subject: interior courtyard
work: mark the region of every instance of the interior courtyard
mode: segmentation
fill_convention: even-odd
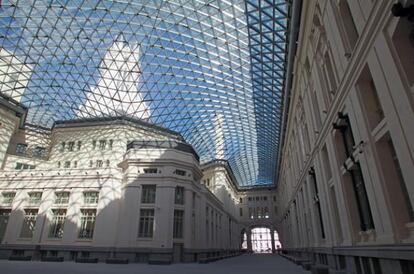
[[[215,273],[414,274],[414,75],[414,0],[44,0],[22,1],[0,1],[0,273],[14,274],[27,273]]]

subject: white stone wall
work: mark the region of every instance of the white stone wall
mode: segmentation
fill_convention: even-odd
[[[318,247],[326,254],[330,254],[329,247],[348,247],[342,254],[352,255],[355,251],[349,247],[373,246],[376,253],[367,251],[364,256],[390,256],[374,246],[393,245],[396,250],[400,250],[400,243],[414,243],[414,226],[408,215],[408,204],[414,205],[414,186],[411,179],[414,175],[414,100],[411,64],[414,56],[414,46],[408,42],[409,30],[405,18],[392,17],[391,8],[395,1],[340,0],[336,1],[303,1],[298,48],[295,58],[294,75],[287,128],[285,135],[277,189],[278,213],[278,225],[284,247],[301,249]],[[360,215],[350,174],[360,164],[374,227],[369,229],[361,228]],[[345,123],[338,115],[338,111],[348,116],[355,144],[350,157],[346,160],[341,132],[333,127],[334,123]],[[315,173],[318,195],[316,195],[311,173]],[[407,253],[396,251],[395,257],[402,259]],[[394,168],[397,160],[400,168],[402,179],[398,179],[398,168]],[[391,156],[390,141],[395,149],[395,160]],[[320,214],[318,210],[318,201],[320,205]]]
[[[16,196],[11,205],[0,204],[0,209],[11,209],[12,213],[2,243],[7,246],[22,245],[43,245],[64,248],[70,246],[89,248],[119,248],[129,250],[171,250],[174,244],[184,244],[184,248],[198,251],[226,249],[239,249],[241,228],[236,213],[235,199],[227,199],[223,202],[204,186],[199,183],[202,176],[198,161],[193,154],[174,149],[149,147],[127,149],[127,141],[140,140],[181,140],[178,136],[135,125],[114,122],[113,124],[80,126],[55,126],[50,134],[47,158],[41,160],[28,156],[8,154],[5,170],[0,172],[0,193],[15,192]],[[148,239],[138,238],[139,213],[141,208],[153,208],[155,212],[154,236]],[[78,238],[82,209],[97,209],[97,214],[93,238],[88,240]],[[63,239],[50,239],[48,235],[53,209],[67,208]],[[39,209],[33,238],[23,240],[20,235],[23,220],[24,210],[30,208]],[[184,237],[180,239],[173,239],[173,223],[174,209],[184,210]],[[156,184],[156,204],[141,204],[142,185]],[[85,205],[83,199],[83,191],[99,191],[99,201],[97,205]],[[70,191],[70,200],[67,205],[59,206],[54,204],[55,192]],[[37,206],[28,205],[28,193],[34,191],[42,192],[42,202]],[[185,205],[174,204],[175,190],[177,186],[184,187]],[[26,170],[14,170],[17,161],[36,165],[36,169]],[[14,143],[23,142],[28,131],[16,133]],[[106,149],[99,149],[99,140],[107,140]],[[145,173],[145,168],[157,168],[157,173],[151,174]],[[185,177],[174,173],[176,168],[185,171]],[[68,142],[75,142],[73,152],[68,149]],[[103,160],[103,167],[95,167],[96,160]],[[66,169],[64,165],[68,160],[72,165]],[[109,140],[113,140],[112,149],[108,147]],[[92,146],[92,140],[96,140],[96,148]],[[61,150],[62,142],[65,142],[65,149]],[[89,161],[93,161],[93,167],[89,166]],[[78,140],[82,144],[78,150]],[[209,216],[205,215],[208,206]],[[210,226],[206,228],[206,219]],[[111,162],[106,167],[106,160]],[[72,166],[76,160],[77,166]]]

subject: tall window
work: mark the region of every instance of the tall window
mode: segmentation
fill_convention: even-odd
[[[29,196],[29,201],[28,201],[30,205],[39,205],[41,202],[42,196],[42,192],[32,192],[28,194]]]
[[[7,227],[7,226],[11,212],[11,210],[9,209],[0,209],[0,243],[1,243],[6,231]]]
[[[84,204],[97,204],[99,200],[99,192],[93,191],[83,192],[84,202]]]
[[[239,208],[239,213],[240,217],[243,217],[243,208]]]
[[[79,141],[77,143],[77,149],[78,151],[81,150],[82,143],[83,142]]]
[[[64,225],[66,217],[66,209],[53,209],[52,212],[53,216],[51,222],[49,233],[49,238],[62,238],[63,236]]]
[[[360,227],[362,231],[371,230],[369,229],[374,229],[374,225],[372,215],[368,198],[366,190],[364,181],[359,163],[355,163],[354,168],[348,172],[350,172],[356,199],[360,220]]]
[[[175,189],[175,204],[183,205],[184,203],[184,187],[177,186]]]
[[[80,229],[78,237],[81,239],[92,239],[93,237],[95,224],[96,218],[96,209],[82,209],[81,212],[81,220]]]
[[[138,237],[146,238],[150,238],[153,237],[154,227],[154,209],[141,209],[140,212],[140,217],[139,230]]]
[[[370,71],[368,66],[365,67],[357,83],[357,89],[363,103],[365,116],[367,117],[368,123],[371,130],[372,130],[383,120],[384,116],[383,110],[380,102],[378,97],[377,90],[375,85]]]
[[[321,235],[320,235],[322,239],[325,239],[325,231],[323,219],[321,210],[321,206],[319,198],[318,186],[317,185],[316,176],[315,172],[313,168],[311,168],[311,170],[309,172],[311,183],[311,184],[313,188],[313,195],[314,193],[313,199],[314,205],[316,209],[316,217],[318,220],[320,231]]]
[[[342,112],[338,113],[339,120],[338,122],[334,124],[334,128],[339,130],[340,131],[346,156],[347,158],[351,156],[352,156],[353,148],[355,144],[351,127],[348,115],[344,115]]]
[[[142,185],[141,203],[147,203],[151,204],[155,203],[156,187],[156,185]]]
[[[105,150],[106,146],[106,140],[100,140],[99,143],[99,149],[101,150]]]
[[[69,200],[70,193],[68,192],[57,192],[56,191],[55,196],[54,204],[68,204]]]
[[[347,0],[341,0],[339,4],[339,10],[342,23],[345,34],[345,38],[347,45],[347,46],[351,52],[352,52],[357,42],[359,36],[357,30],[349,5]]]
[[[64,152],[66,145],[66,143],[65,142],[61,142],[60,152]]]
[[[183,238],[183,234],[184,216],[184,211],[182,210],[174,210],[174,214],[173,229],[173,238]]]
[[[25,212],[24,218],[20,234],[21,239],[22,238],[31,238],[33,237],[34,229],[35,231],[36,222],[38,211],[37,209],[26,209]]]
[[[6,206],[10,206],[12,203],[15,197],[16,193],[14,192],[3,192],[2,194],[2,198],[1,203]]]
[[[74,151],[75,143],[74,141],[70,141],[72,142],[68,142],[68,151],[72,151],[70,152]]]

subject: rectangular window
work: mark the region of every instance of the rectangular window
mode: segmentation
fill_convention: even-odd
[[[76,142],[70,141],[72,142],[68,142],[68,151],[74,151],[75,143]]]
[[[71,162],[69,161],[65,161],[64,164],[64,168],[70,168]]]
[[[321,238],[324,239],[325,239],[325,231],[323,219],[321,209],[321,205],[319,199],[319,195],[317,183],[316,179],[316,175],[313,167],[311,169],[309,172],[311,183],[312,188],[313,186],[313,200],[314,206],[316,209],[316,217],[318,220],[320,230]]]
[[[68,192],[57,192],[56,191],[55,196],[54,204],[67,204],[69,203],[69,199],[70,193]]]
[[[24,218],[20,234],[21,239],[22,238],[31,238],[33,237],[34,229],[35,231],[36,222],[38,211],[37,209],[26,209],[25,212]]]
[[[383,120],[384,116],[383,110],[379,99],[376,87],[373,80],[372,75],[367,64],[361,74],[357,82],[357,89],[361,99],[365,116],[366,116],[371,131]]]
[[[101,150],[105,150],[106,146],[106,140],[100,140],[99,143],[99,149]]]
[[[183,205],[184,203],[184,187],[177,186],[175,189],[175,204]]]
[[[84,204],[97,204],[99,200],[99,192],[95,191],[88,191],[83,193],[84,200]]]
[[[111,138],[109,141],[109,150],[112,150],[113,146],[113,141]]]
[[[243,208],[239,208],[239,213],[241,218],[243,215]]]
[[[184,216],[184,211],[182,210],[174,210],[174,214],[173,229],[173,238],[183,238],[183,234]]]
[[[79,141],[77,143],[77,149],[78,151],[81,150],[82,143],[83,142]]]
[[[17,162],[15,168],[16,170],[20,170],[23,169],[23,164],[19,162]]]
[[[349,119],[348,115],[342,114],[342,112],[338,113],[339,120],[338,122],[334,124],[334,128],[340,131],[345,154],[347,158],[352,156],[353,148],[354,150],[355,142],[353,136],[352,130]]]
[[[61,142],[60,152],[64,152],[66,145],[66,143],[65,142]]]
[[[392,36],[392,41],[394,45],[396,55],[398,56],[398,60],[402,68],[408,82],[408,85],[412,87],[414,86],[414,74],[412,73],[414,70],[414,62],[412,61],[413,51],[414,53],[413,31],[412,22],[411,22],[405,18],[400,18],[397,25],[395,30]]]
[[[19,143],[16,146],[16,153],[21,155],[25,155],[27,151],[27,144]]]
[[[357,42],[359,36],[358,33],[351,11],[349,7],[348,2],[347,0],[341,0],[339,4],[339,10],[344,30],[345,37],[349,50],[352,52]]]
[[[356,163],[353,169],[349,171],[351,176],[353,188],[356,200],[358,210],[360,219],[360,227],[362,231],[371,230],[369,229],[374,229],[374,225],[370,206],[361,169],[361,168],[359,163]]]
[[[29,195],[29,199],[28,203],[31,205],[40,205],[42,197],[42,192],[32,192],[27,195]]]
[[[332,174],[329,157],[326,145],[325,144],[322,150],[322,159],[325,171],[326,178],[328,181],[332,178]]]
[[[157,173],[157,168],[145,168],[143,169],[145,174],[153,174]]]
[[[79,233],[78,237],[81,239],[92,239],[93,237],[95,224],[96,218],[96,209],[82,209],[81,212],[81,221]]]
[[[186,171],[178,169],[176,169],[175,172],[175,174],[181,176],[185,176],[186,175]]]
[[[151,204],[155,203],[156,189],[156,185],[142,185],[141,203],[150,204]]]
[[[63,236],[64,225],[66,217],[66,209],[53,209],[52,212],[53,215],[52,218],[49,233],[49,238],[62,238]]]
[[[101,160],[97,160],[96,163],[96,167],[99,168],[103,166],[103,161]]]
[[[2,194],[2,198],[1,203],[6,206],[10,206],[12,203],[15,197],[16,193],[14,192],[3,192]]]
[[[4,237],[7,227],[9,219],[11,213],[11,209],[0,209],[0,243],[1,243]]]
[[[92,142],[92,146],[95,151],[96,148],[96,140],[93,140]]]
[[[154,229],[154,209],[141,209],[140,211],[140,215],[139,230],[138,237],[143,238],[149,238],[153,237]]]
[[[33,152],[33,156],[35,157],[42,158],[46,156],[46,149],[44,147],[40,147],[39,146],[35,147],[35,148]]]

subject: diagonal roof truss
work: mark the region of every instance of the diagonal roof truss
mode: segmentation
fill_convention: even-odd
[[[114,116],[122,114],[142,119],[178,132],[194,147],[204,163],[218,158],[228,160],[240,187],[269,186],[274,184],[278,153],[286,59],[286,42],[289,11],[288,0],[103,0],[32,0],[29,5],[23,1],[2,1],[0,11],[0,92],[29,106],[28,121],[49,128],[54,121],[86,117]]]

